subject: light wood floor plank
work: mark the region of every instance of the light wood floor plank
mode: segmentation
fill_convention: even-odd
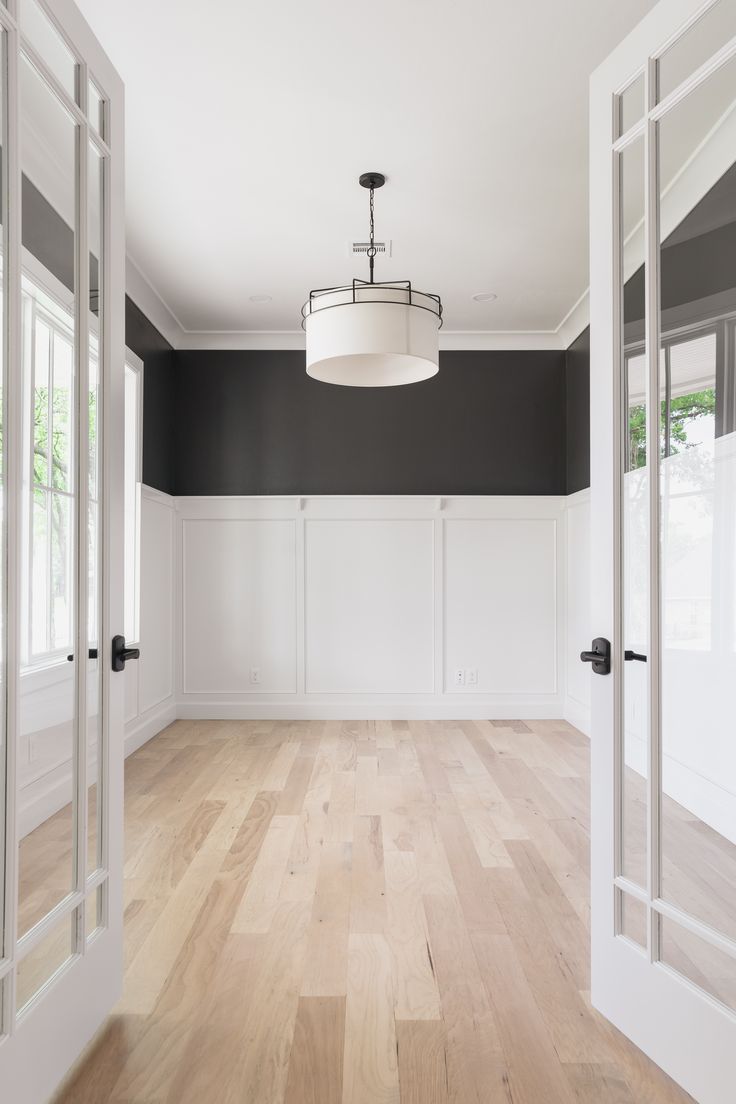
[[[375,934],[350,935],[346,1011],[343,1104],[400,1104],[394,1007],[394,987],[391,952],[385,937]]]
[[[259,855],[231,929],[234,934],[264,934],[269,931],[275,910],[299,821],[299,817],[274,815],[264,838]]]
[[[303,996],[344,996],[347,991],[347,972],[352,870],[352,844],[348,843],[323,844],[309,933],[309,942],[301,992]]]
[[[448,1084],[445,1027],[440,1021],[408,1021],[397,1022],[398,1063],[401,1104],[448,1104]]]
[[[345,997],[302,997],[299,1001],[290,1060],[285,1104],[341,1104],[343,1097],[343,1070],[345,1019]]]
[[[433,967],[415,857],[411,852],[392,851],[384,855],[387,913],[386,932],[394,963],[395,989],[395,1017],[401,1020],[437,1020],[441,1019],[440,998]]]

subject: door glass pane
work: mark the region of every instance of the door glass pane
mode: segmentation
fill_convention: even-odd
[[[98,783],[102,761],[102,665],[99,658],[99,629],[102,611],[102,552],[99,496],[101,487],[102,427],[101,414],[100,365],[103,316],[102,262],[103,208],[103,161],[91,143],[88,156],[89,247],[90,251],[90,302],[89,319],[90,341],[88,411],[89,439],[88,460],[89,516],[88,537],[88,659],[87,682],[88,710],[88,765],[89,772],[87,870],[89,874],[102,863],[102,841],[99,833],[101,788]]]
[[[668,918],[660,917],[660,959],[706,992],[732,1009],[736,1011],[736,959]]]
[[[65,917],[63,921],[40,941],[18,964],[16,983],[16,1007],[20,1012],[69,960],[72,954],[73,915]]]
[[[670,46],[660,59],[658,68],[659,100],[664,98],[719,50],[731,38],[736,34],[736,7],[731,0],[719,0],[694,24]]]
[[[620,158],[622,293],[623,344],[622,431],[622,508],[623,648],[645,656],[648,650],[649,618],[649,477],[647,461],[647,365],[645,335],[645,280],[643,223],[644,213],[644,144],[642,138],[625,149]],[[620,765],[621,819],[620,859],[621,873],[643,887],[647,881],[648,682],[646,662],[636,661],[624,663],[622,725],[623,761]]]
[[[90,123],[95,130],[102,138],[106,138],[105,127],[105,102],[102,94],[91,79],[88,83],[88,116]]]
[[[18,5],[20,24],[22,33],[63,88],[73,99],[76,95],[76,63],[72,54],[56,28],[36,0],[20,0]]]
[[[124,570],[124,627],[126,639],[129,643],[139,641],[139,551],[138,542],[140,509],[139,454],[139,388],[142,380],[137,370],[126,363],[125,370],[125,457],[124,480],[125,495]]]
[[[736,684],[736,424],[734,420],[735,360],[729,334],[736,305],[736,170],[729,118],[736,106],[736,62],[732,61],[663,118],[659,126],[661,181],[661,350],[666,388],[660,466],[662,705],[661,896],[736,940],[736,743],[734,739],[733,689]]]
[[[22,626],[18,764],[19,864],[19,934],[24,933],[72,890],[75,872],[74,826],[75,668],[74,645],[75,621],[75,319],[74,314],[75,126],[57,99],[23,58],[20,65],[21,147],[24,268],[22,291],[22,353],[24,434],[21,599]]]
[[[104,886],[102,884],[87,894],[85,906],[86,912],[86,934],[88,941],[103,924],[103,894]]]
[[[5,523],[6,488],[5,483],[6,462],[5,451],[6,438],[5,429],[5,396],[6,392],[5,369],[5,300],[2,288],[0,291],[0,918],[4,915],[5,816],[5,767],[6,759],[5,698],[6,676],[5,666],[6,646],[5,638],[6,616],[6,589],[5,570],[7,545]],[[6,67],[5,63],[6,41],[5,32],[0,31],[0,165],[5,147],[5,87]],[[6,219],[5,212],[5,196],[0,173],[0,274],[4,269]],[[5,954],[2,919],[0,921],[0,958]],[[2,989],[0,985],[0,1000],[2,1000]],[[3,1025],[0,1021],[0,1035]]]
[[[621,934],[646,950],[647,944],[647,919],[648,913],[647,906],[637,899],[630,895],[617,890],[620,899],[621,919]]]
[[[617,136],[624,134],[642,118],[644,113],[644,95],[645,89],[643,73],[633,80],[617,98],[618,119]]]

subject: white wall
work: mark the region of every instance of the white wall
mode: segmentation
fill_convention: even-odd
[[[182,609],[176,708],[182,717],[562,717],[564,690],[565,499],[556,497],[391,497],[224,498],[202,497],[177,499],[178,599]],[[463,685],[456,685],[456,671],[476,673]]]

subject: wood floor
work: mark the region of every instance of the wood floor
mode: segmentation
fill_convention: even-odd
[[[588,1006],[588,745],[582,736],[564,722],[178,722],[127,760],[126,979],[124,998],[56,1100],[60,1104],[565,1104],[677,1104],[691,1099]]]

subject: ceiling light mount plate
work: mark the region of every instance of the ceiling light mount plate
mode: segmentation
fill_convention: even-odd
[[[359,184],[366,189],[377,189],[382,187],[386,182],[386,178],[384,174],[376,172],[367,172],[360,175],[359,180]]]

